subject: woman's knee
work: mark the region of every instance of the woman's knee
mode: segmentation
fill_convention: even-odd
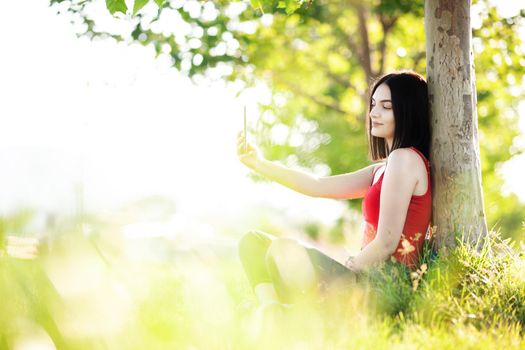
[[[283,268],[287,265],[298,265],[302,264],[307,265],[311,264],[306,248],[297,241],[290,238],[279,238],[272,241],[269,246],[266,255],[266,261],[278,265],[277,267]]]
[[[268,250],[267,256],[268,258],[273,257],[281,256],[285,255],[293,250],[294,251],[300,250],[302,248],[299,243],[295,240],[290,238],[277,238],[270,243]]]
[[[261,231],[251,230],[244,234],[240,239],[238,243],[238,248],[240,256],[249,256],[256,252],[262,251],[266,251],[270,244],[272,240],[271,235],[265,233]]]

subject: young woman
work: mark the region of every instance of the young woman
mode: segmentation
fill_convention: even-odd
[[[359,272],[392,257],[410,268],[417,266],[431,217],[431,180],[429,167],[430,127],[428,108],[427,85],[423,77],[413,71],[399,71],[382,76],[372,85],[367,118],[367,125],[370,159],[379,162],[350,173],[325,177],[318,177],[279,165],[263,158],[257,148],[250,144],[244,150],[244,135],[239,132],[238,153],[240,161],[255,171],[300,193],[314,197],[344,199],[364,198],[362,208],[365,225],[361,250],[358,255],[349,258],[344,265],[329,257],[320,251],[293,239],[276,237],[260,231],[252,231],[245,234],[239,243],[240,258],[249,280],[261,302],[274,300],[284,303],[293,303],[297,296],[317,292],[335,281],[354,281]]]

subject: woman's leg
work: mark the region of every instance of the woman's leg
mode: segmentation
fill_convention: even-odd
[[[348,269],[342,264],[315,248],[307,247],[306,249],[315,269],[318,282],[318,287],[320,292],[324,292],[336,288],[347,288],[359,280],[359,275]]]
[[[315,275],[308,256],[303,247],[298,245],[295,240],[286,238],[278,238],[265,232],[253,230],[245,234],[239,241],[239,256],[250,284],[261,303],[279,301],[286,303],[291,303],[293,298],[292,292],[298,291],[302,294],[310,293],[315,285]]]
[[[292,303],[301,299],[315,295],[319,292],[324,292],[333,287],[339,287],[346,288],[357,281],[357,275],[335,260],[315,248],[305,246],[296,240],[282,238],[284,239],[276,239],[272,241],[268,250],[267,260],[268,270],[276,288],[277,292],[281,299],[288,303]]]
[[[250,283],[254,291],[260,302],[266,302],[277,301],[277,297],[274,285],[266,264],[266,255],[269,247],[276,237],[267,233],[260,231],[249,231],[239,240],[239,256],[244,269]]]
[[[341,264],[315,248],[305,246],[296,240],[287,238],[278,238],[270,234],[260,231],[248,231],[239,242],[239,255],[244,269],[258,299],[262,302],[279,300],[285,303],[290,303],[324,290],[331,286],[341,282],[345,285],[356,281],[356,275]]]

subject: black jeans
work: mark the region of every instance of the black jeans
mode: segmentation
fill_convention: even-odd
[[[252,288],[261,283],[273,283],[277,294],[281,302],[288,303],[293,303],[295,299],[296,291],[289,289],[284,282],[281,277],[275,261],[271,255],[267,253],[272,242],[277,237],[261,231],[250,231],[243,236],[239,242],[239,256]],[[322,293],[330,289],[331,286],[348,286],[355,282],[358,278],[358,274],[356,274],[335,260],[326,255],[317,249],[304,246],[315,272],[317,285],[317,292]]]

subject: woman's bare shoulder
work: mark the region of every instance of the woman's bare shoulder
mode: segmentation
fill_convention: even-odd
[[[423,161],[419,155],[410,148],[398,148],[391,152],[388,157],[388,166],[391,171],[400,172],[406,175],[412,175],[417,176],[420,172],[419,170],[420,168],[424,170],[424,165]],[[419,169],[416,171],[414,170]]]
[[[418,162],[418,161],[421,157],[415,152],[410,148],[398,148],[391,152],[388,156],[388,161],[401,162],[407,164],[407,165],[412,164],[412,165]]]
[[[391,152],[388,156],[388,162],[393,161],[406,163],[407,162],[413,162],[419,158],[419,155],[411,149],[409,148],[397,148]]]

